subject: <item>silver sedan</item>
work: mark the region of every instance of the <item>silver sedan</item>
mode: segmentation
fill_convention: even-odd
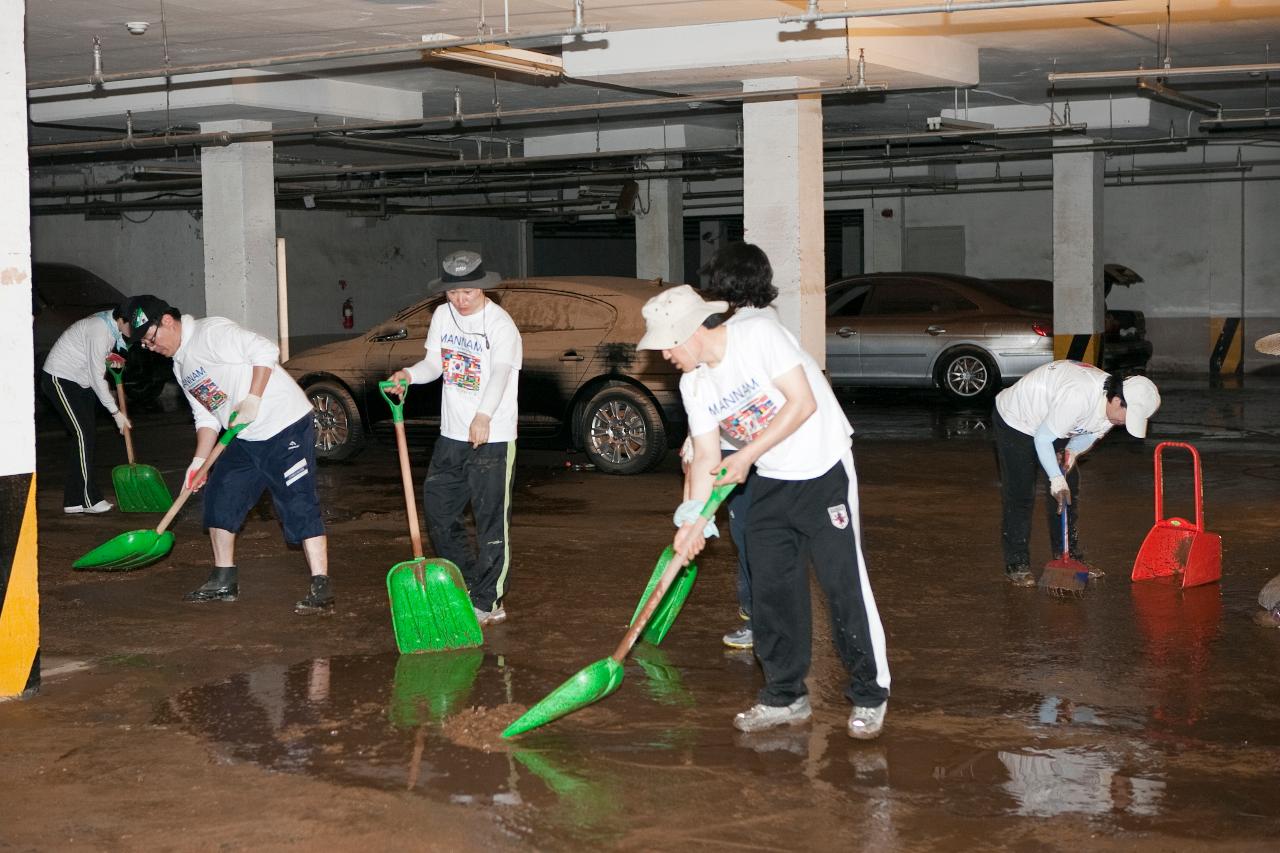
[[[999,298],[997,289],[984,280],[957,275],[925,273],[873,273],[837,281],[826,288],[826,321],[827,369],[832,386],[934,386],[955,402],[985,401],[1001,387],[1054,358],[1050,315],[1016,309]]]

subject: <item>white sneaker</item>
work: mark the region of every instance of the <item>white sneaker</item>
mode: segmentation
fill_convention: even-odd
[[[83,513],[98,514],[107,512],[113,508],[114,504],[104,499],[87,508],[82,505],[70,506],[64,506],[64,513],[69,514],[78,514]]]
[[[876,707],[854,706],[848,722],[848,732],[849,736],[856,739],[869,740],[877,738],[881,733],[887,709],[887,701]]]
[[[483,611],[473,607],[477,620],[481,627],[492,625],[500,624],[506,621],[507,615],[503,606],[498,607],[495,611]]]
[[[735,716],[733,723],[738,730],[746,732],[753,732],[784,725],[797,725],[808,721],[812,715],[808,696],[803,696],[787,706],[773,706],[757,704]]]

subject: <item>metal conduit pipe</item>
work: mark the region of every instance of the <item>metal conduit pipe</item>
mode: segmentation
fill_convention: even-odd
[[[779,18],[780,23],[811,23],[824,20],[942,13],[946,14],[994,9],[1057,6],[1107,2],[1115,2],[1115,0],[985,0],[981,2],[946,2],[915,6],[887,7],[849,11],[823,13],[817,11],[818,3],[814,0],[810,0],[807,11],[800,15],[784,16]]]
[[[1088,72],[1050,72],[1047,76],[1048,83],[1056,83],[1113,80],[1121,80],[1146,77],[1163,78],[1194,76],[1209,76],[1262,73],[1280,71],[1280,63],[1255,63],[1249,64],[1183,67],[1179,68],[1158,68]]]

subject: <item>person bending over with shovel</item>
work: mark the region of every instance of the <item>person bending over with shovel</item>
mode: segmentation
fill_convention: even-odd
[[[277,515],[289,544],[301,543],[311,576],[308,593],[294,605],[297,613],[312,613],[332,608],[334,600],[327,572],[327,541],[315,481],[314,429],[312,406],[305,393],[279,365],[279,349],[274,343],[226,318],[185,316],[154,295],[139,295],[127,301],[124,313],[132,343],[173,359],[174,372],[193,412],[196,430],[196,451],[184,477],[184,487],[196,492],[206,485],[203,518],[212,542],[214,567],[206,583],[183,597],[188,602],[233,601],[238,597],[238,571],[235,561],[235,540],[245,518],[266,489],[270,490]],[[204,478],[199,474],[221,431],[233,425],[244,427]]]
[[[1051,547],[1055,556],[1063,553],[1062,530],[1055,516],[1065,509],[1068,513],[1068,551],[1079,558],[1076,529],[1079,489],[1078,459],[1115,425],[1123,425],[1134,438],[1145,438],[1148,420],[1159,408],[1161,400],[1156,386],[1145,376],[1120,377],[1085,363],[1059,360],[1034,369],[996,397],[993,419],[1001,481],[1002,513],[1002,542],[1006,579],[1016,586],[1032,587],[1037,583],[1030,570],[1029,540],[1038,466],[1048,477],[1050,502],[1046,504]]]
[[[120,309],[97,312],[74,323],[56,340],[44,363],[41,376],[41,390],[52,403],[73,439],[64,489],[64,512],[70,514],[107,512],[113,507],[98,488],[94,478],[95,397],[111,415],[121,434],[130,423],[118,407],[105,380],[106,358],[116,350],[127,348],[122,334],[127,328]]]
[[[426,355],[420,362],[391,374],[389,381],[422,384],[442,378],[441,424],[424,485],[424,505],[430,537],[439,555],[460,567],[481,627],[500,623],[506,620],[504,601],[510,565],[511,488],[517,432],[517,375],[522,363],[522,337],[510,316],[483,292],[501,282],[500,274],[485,271],[480,254],[466,250],[452,253],[442,263],[444,275],[428,284],[428,296],[444,292],[447,300],[434,311],[425,343]],[[477,554],[469,546],[462,515],[469,501],[476,522]]]
[[[751,572],[751,609],[755,652],[766,678],[755,705],[734,717],[734,727],[747,732],[803,723],[812,715],[804,679],[810,666],[812,636],[808,574],[810,557],[828,600],[835,648],[850,677],[846,693],[854,706],[848,721],[848,735],[862,740],[878,737],[884,722],[890,683],[884,634],[861,549],[857,485],[850,440],[852,430],[819,368],[777,321],[761,315],[725,325],[726,301],[704,301],[693,288],[682,284],[651,298],[642,309],[647,329],[637,348],[657,350],[683,373],[680,388],[694,446],[689,499],[701,506],[716,482],[744,483],[753,465],[752,504],[744,535]],[[704,523],[694,515],[679,528],[672,547],[684,558],[692,559],[705,547]],[[720,433],[741,450],[722,459]]]

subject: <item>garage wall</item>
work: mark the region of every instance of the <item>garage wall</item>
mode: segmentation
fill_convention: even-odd
[[[487,267],[511,276],[519,270],[519,222],[484,219],[405,216],[387,220],[348,217],[338,213],[287,211],[277,215],[277,233],[287,240],[287,263],[290,285],[290,329],[292,351],[360,333],[421,297],[429,280],[438,276],[440,257],[457,248],[477,248],[484,253]],[[205,312],[201,221],[187,212],[157,212],[141,221],[119,220],[92,221],[79,216],[45,216],[32,219],[33,261],[74,263],[99,275],[127,295],[149,292],[162,296],[183,311],[201,317]],[[353,299],[354,329],[342,329],[342,303]],[[339,279],[348,281],[345,291],[339,285]]]

